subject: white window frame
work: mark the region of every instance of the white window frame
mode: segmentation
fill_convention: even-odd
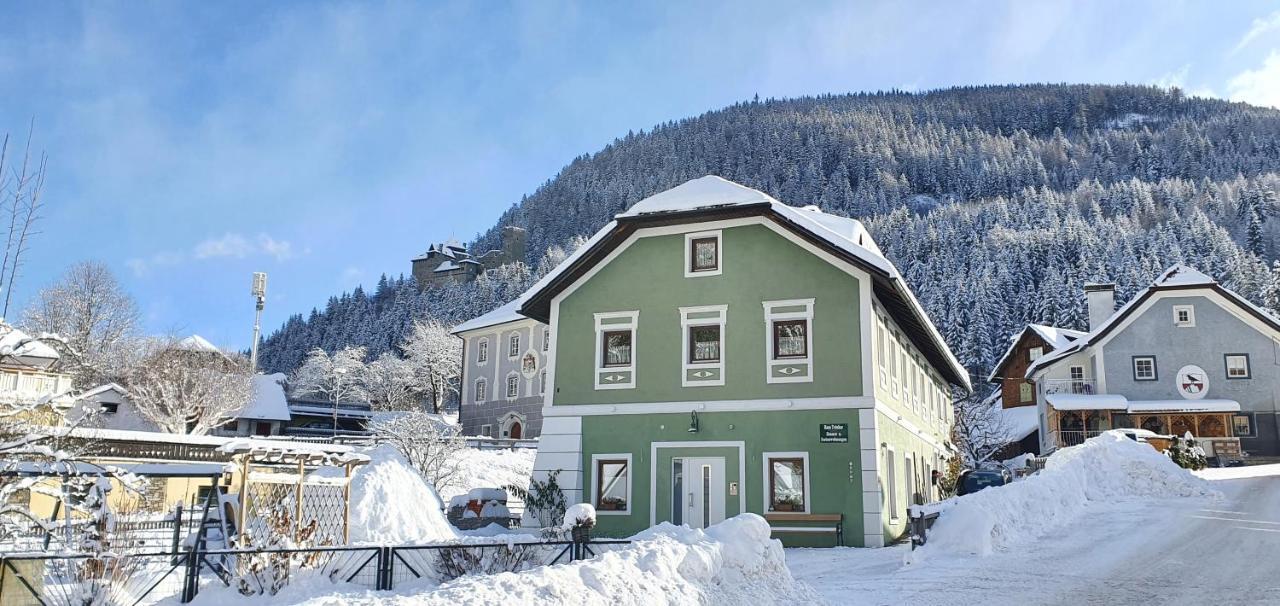
[[[812,509],[811,474],[809,455],[808,451],[779,451],[775,452],[762,452],[762,484],[763,490],[762,511],[771,515],[776,514],[780,515],[795,514],[801,515],[811,513]],[[770,510],[771,501],[770,486],[770,459],[798,459],[802,459],[803,463],[804,485],[804,511],[776,512]]]
[[[1043,356],[1043,347],[1033,347],[1029,349],[1029,361],[1033,362]]]
[[[724,386],[725,380],[727,352],[726,346],[727,305],[711,305],[705,306],[679,307],[681,321],[680,328],[682,333],[681,344],[681,383],[683,387]],[[719,326],[720,352],[719,360],[715,362],[691,362],[690,357],[690,329],[698,326]],[[719,369],[719,379],[712,381],[688,381],[688,371],[694,369]],[[690,318],[689,314],[717,312],[717,318]]]
[[[483,403],[488,401],[487,384],[487,380],[483,378],[475,379],[475,382],[473,388],[473,398],[476,403]]]
[[[896,452],[894,448],[890,446],[885,446],[882,455],[882,459],[885,466],[885,473],[887,493],[886,505],[889,510],[890,518],[890,522],[896,522],[900,520],[900,514],[898,510],[897,481],[898,483],[897,473]]]
[[[547,372],[545,368],[540,370],[539,379],[539,395],[546,394],[546,386]]]
[[[504,383],[504,396],[507,401],[512,401],[519,398],[520,391],[521,373],[512,370],[506,377]],[[512,379],[515,379],[515,395],[511,394]]]
[[[484,424],[480,426],[480,435],[483,437],[493,437],[492,432],[492,424]]]
[[[549,349],[550,337],[550,327],[544,327],[542,333],[543,338],[542,347],[542,351],[546,353]]]
[[[1133,356],[1131,361],[1132,367],[1132,379],[1137,382],[1152,382],[1158,380],[1158,370],[1156,356],[1152,355],[1142,355],[1140,356]],[[1151,376],[1147,377],[1140,377],[1138,370],[1138,362],[1147,360],[1151,361]]]
[[[595,454],[594,452],[591,456],[591,498],[589,502],[595,507],[597,515],[630,515],[634,499],[633,484],[635,469],[632,463],[632,453]],[[610,461],[625,460],[627,468],[626,488],[627,492],[627,504],[625,510],[599,510],[599,468],[598,461],[603,460]]]
[[[1173,319],[1175,327],[1196,327],[1194,305],[1172,305],[1173,315]],[[1188,318],[1185,322],[1180,320],[1180,314],[1185,311]]]
[[[892,387],[892,394],[894,398],[899,398],[901,393],[900,372],[900,344],[897,339],[896,334],[891,332],[887,337],[889,349],[889,369]]]
[[[1243,380],[1252,378],[1251,370],[1250,357],[1247,353],[1235,353],[1231,354],[1224,354],[1224,371],[1225,375],[1228,380]],[[1243,359],[1244,363],[1243,368],[1246,374],[1238,376],[1231,374],[1231,359],[1238,358]]]
[[[771,384],[778,383],[810,383],[814,381],[815,372],[813,338],[815,325],[814,318],[815,298],[779,300],[761,302],[764,310],[765,334],[766,382]],[[774,358],[774,321],[784,321],[787,320],[806,320],[806,356],[802,358]],[[807,367],[807,372],[804,376],[774,377],[773,368],[777,366],[783,366],[804,363]],[[805,310],[793,312],[777,312],[773,309],[780,307],[798,307],[803,306]]]
[[[885,389],[889,389],[888,366],[888,358],[887,331],[883,317],[877,314],[877,325],[878,333],[877,346],[879,378],[881,388]]]
[[[519,331],[516,331],[508,336],[508,359],[518,359],[521,354],[521,335]]]
[[[684,277],[689,278],[716,276],[723,274],[723,246],[722,229],[709,231],[686,233],[684,240]],[[713,237],[716,241],[716,270],[693,271],[692,260],[692,241],[696,239],[705,239]]]
[[[595,390],[634,389],[636,385],[636,365],[638,357],[638,310],[628,311],[594,313],[595,358],[593,363],[594,369],[593,383]],[[631,333],[631,357],[629,366],[604,366],[603,335],[606,331],[621,331],[628,329]],[[604,384],[600,383],[601,372],[630,372],[630,381],[625,383],[614,383]],[[627,319],[627,322],[601,323],[605,320]]]
[[[477,345],[476,364],[479,366],[484,366],[488,364],[489,358],[489,337],[485,336],[477,340]]]

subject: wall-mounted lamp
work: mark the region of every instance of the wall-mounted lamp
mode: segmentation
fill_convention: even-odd
[[[687,431],[690,433],[697,433],[699,430],[699,424],[698,417],[696,411],[691,411],[691,418],[690,425]]]

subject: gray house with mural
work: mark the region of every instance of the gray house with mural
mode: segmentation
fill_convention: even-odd
[[[453,333],[464,341],[459,419],[464,435],[510,439],[535,438],[541,433],[544,386],[547,380],[546,361],[551,339],[547,325],[520,315],[518,309],[521,301],[517,300],[455,327]]]
[[[1280,456],[1280,435],[1277,428],[1277,402],[1280,386],[1280,320],[1204,274],[1189,267],[1175,266],[1162,273],[1152,284],[1116,310],[1113,285],[1097,284],[1086,286],[1091,331],[1065,347],[1043,355],[1030,364],[1025,375],[1037,388],[1042,452],[1075,444],[1108,429],[1129,427],[1182,436],[1189,432],[1207,446],[1211,454],[1234,460],[1242,451],[1255,456]]]

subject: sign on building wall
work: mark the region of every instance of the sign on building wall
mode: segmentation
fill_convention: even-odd
[[[820,425],[820,443],[847,443],[849,440],[848,424],[840,423],[841,424],[825,423]]]
[[[1181,368],[1176,375],[1176,386],[1181,396],[1187,399],[1200,399],[1205,397],[1208,387],[1208,382],[1207,373],[1200,367],[1193,365],[1188,365]]]

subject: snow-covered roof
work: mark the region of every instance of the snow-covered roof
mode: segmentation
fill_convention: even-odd
[[[519,310],[525,299],[524,294],[516,299],[480,316],[459,324],[452,329],[451,334],[457,334],[517,321],[529,319],[520,314]]]
[[[1057,350],[1034,361],[1027,369],[1025,376],[1031,378],[1036,373],[1073,354],[1084,350],[1095,343],[1123,320],[1157,290],[1202,287],[1214,289],[1231,301],[1244,308],[1273,327],[1280,334],[1280,322],[1269,312],[1249,301],[1237,293],[1220,285],[1217,281],[1199,271],[1184,265],[1179,264],[1166,269],[1152,284],[1138,293],[1098,326],[1074,341],[1071,346]]]
[[[284,382],[287,378],[282,372],[268,375],[256,375],[252,377],[253,394],[251,399],[237,417],[245,419],[272,420],[287,421],[291,419],[290,411],[285,395]]]
[[[459,269],[459,266],[452,261],[444,261],[436,267],[433,271],[436,272],[442,272],[451,271]]]
[[[1056,393],[1046,395],[1046,401],[1057,410],[1128,410],[1128,401],[1125,396],[1117,394],[1078,394]]]
[[[987,382],[997,382],[1002,379],[998,374],[1013,354],[1018,344],[1029,330],[1038,335],[1049,347],[1048,353],[1068,346],[1076,340],[1087,334],[1085,332],[1037,324],[1029,324],[1010,338],[1009,346],[1004,353],[993,366]]]
[[[1225,399],[1206,399],[1194,400],[1181,399],[1177,400],[1133,400],[1128,402],[1128,413],[1156,412],[1238,412],[1242,409],[1237,401]]]
[[[1038,410],[1036,406],[1020,406],[1012,408],[1001,408],[1000,413],[1009,432],[1009,440],[1014,441],[1020,441],[1035,432],[1039,427]]]
[[[122,395],[127,396],[128,392],[121,386],[115,383],[107,383],[88,390],[75,396],[78,399],[85,399],[90,398],[108,391],[115,391]]]
[[[77,438],[139,442],[174,443],[214,446],[222,446],[232,442],[265,448],[273,448],[284,442],[294,449],[306,449],[319,453],[345,453],[352,452],[356,449],[349,445],[291,442],[293,441],[206,435],[177,434],[160,432],[108,429],[84,427],[77,427],[70,430],[67,435]]]
[[[42,341],[35,339],[21,330],[0,322],[0,356],[10,356],[24,358],[36,358],[56,360],[60,357],[56,350]]]
[[[933,347],[941,354],[955,380],[969,388],[967,371],[954,356],[897,269],[883,255],[862,224],[857,220],[824,213],[815,206],[797,208],[782,203],[760,191],[711,174],[682,184],[639,201],[593,235],[587,242],[529,289],[522,298],[531,299],[563,275],[618,227],[620,221],[641,217],[721,208],[765,206],[783,223],[789,223],[880,272],[890,281],[897,296],[902,299],[934,343]]]
[[[201,351],[217,353],[222,353],[220,349],[204,338],[197,334],[193,334],[177,342],[176,348],[188,351]]]

